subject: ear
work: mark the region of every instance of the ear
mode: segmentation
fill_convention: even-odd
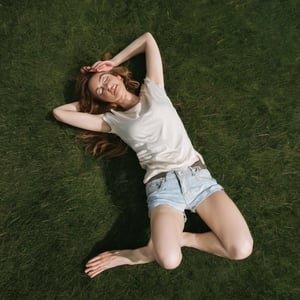
[[[119,79],[117,80],[124,81],[123,77],[119,75],[115,76]]]

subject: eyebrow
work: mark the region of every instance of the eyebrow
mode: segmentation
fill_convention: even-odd
[[[98,81],[100,81],[102,77],[103,76],[110,73],[106,72],[101,72],[99,73],[99,77]]]
[[[100,73],[98,79],[98,85],[100,82],[103,74]]]

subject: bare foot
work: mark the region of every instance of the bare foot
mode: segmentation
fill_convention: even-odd
[[[104,252],[98,255],[92,259],[87,262],[86,266],[85,273],[90,277],[92,278],[104,271],[115,267],[123,265],[130,264],[130,260],[127,257],[124,252],[124,250],[120,251],[110,251]]]
[[[124,265],[131,265],[148,263],[153,261],[152,250],[151,252],[150,247],[147,246],[145,247],[132,250],[125,250],[111,251],[103,252],[87,262],[85,272],[90,278],[92,278],[106,270],[119,266]]]

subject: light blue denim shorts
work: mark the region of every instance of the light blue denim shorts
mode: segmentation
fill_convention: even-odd
[[[222,186],[218,184],[216,180],[212,177],[208,169],[199,167],[188,167],[174,170],[167,172],[165,176],[157,179],[150,180],[146,185],[147,202],[150,216],[152,209],[160,205],[168,205],[175,208],[184,213],[184,210],[190,210],[194,213],[197,206],[215,192],[224,190]]]

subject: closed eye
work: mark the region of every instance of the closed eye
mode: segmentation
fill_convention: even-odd
[[[103,83],[107,83],[108,79],[108,76],[104,76],[103,81]]]
[[[109,76],[107,75],[101,75],[103,76],[99,76],[99,85],[100,85],[102,86],[98,86],[97,91],[96,89],[96,93],[99,95],[102,95],[104,91],[103,86],[102,88],[103,84],[107,84],[108,80],[109,80]]]
[[[101,87],[97,89],[98,94],[101,95],[102,95],[103,91],[103,88]]]

